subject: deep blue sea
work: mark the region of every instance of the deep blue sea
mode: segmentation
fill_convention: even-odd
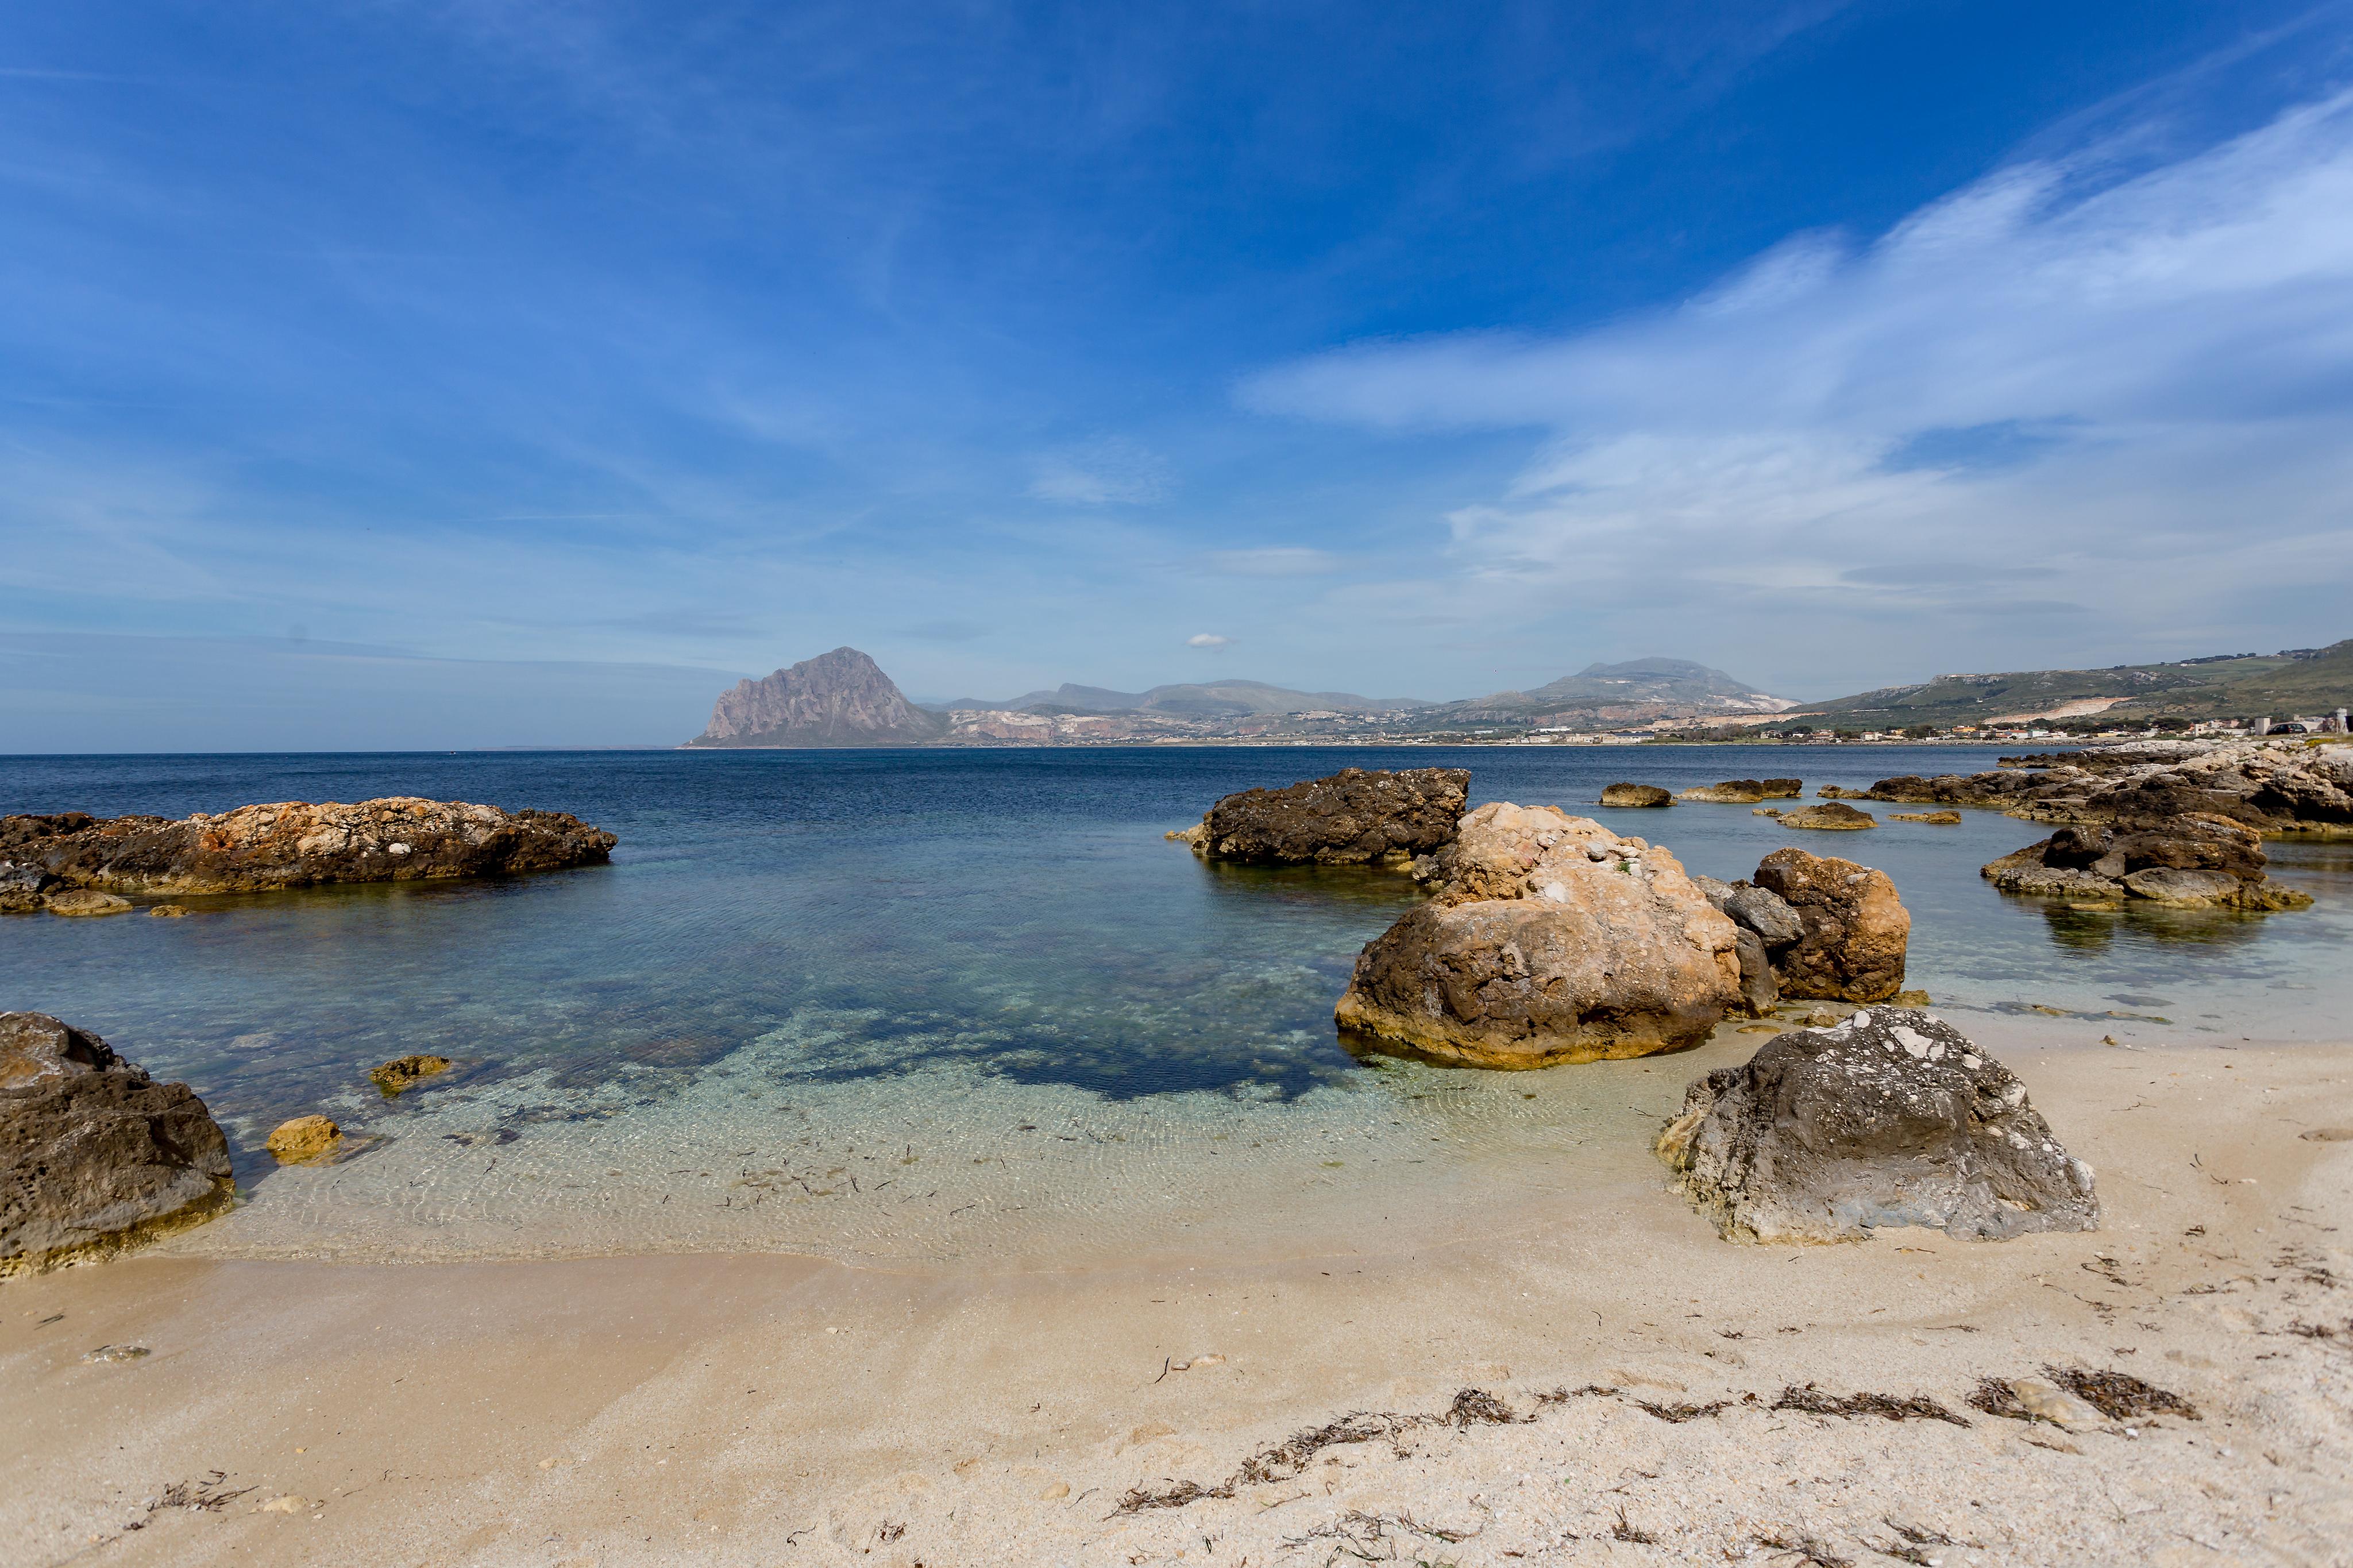
[[[256,802],[409,795],[570,811],[620,836],[611,866],[492,883],[383,885],[195,900],[189,920],[0,918],[0,1006],[45,1010],[97,1031],[158,1074],[193,1083],[231,1132],[249,1204],[185,1245],[267,1254],[521,1254],[765,1246],[870,1257],[1046,1256],[1055,1239],[1100,1250],[1162,1244],[1257,1201],[1276,1233],[1413,1180],[1421,1201],[1494,1159],[1554,1159],[1567,1184],[1606,1118],[1665,1111],[1710,1056],[1497,1075],[1356,1060],[1335,1044],[1330,1016],[1356,952],[1417,898],[1394,872],[1211,867],[1166,838],[1225,793],[1360,766],[1466,766],[1474,799],[1558,805],[1672,848],[1689,868],[1733,879],[1788,842],[1888,870],[1915,917],[1911,975],[1964,1030],[2002,1020],[2168,1041],[2342,1038],[2353,986],[2353,844],[2274,846],[2274,872],[2320,899],[2313,910],[2267,916],[2081,911],[1995,893],[1977,868],[2045,830],[1989,812],[1950,828],[1885,821],[1869,834],[1801,833],[1728,805],[1609,813],[1592,803],[1619,778],[1682,787],[1744,774],[1800,774],[1814,787],[1991,766],[1985,748],[1169,748],[0,758],[0,811],[216,812]],[[259,1147],[277,1121],[322,1110],[345,1126],[350,1156],[332,1167],[278,1171]],[[461,1064],[437,1086],[386,1102],[364,1078],[376,1061],[422,1050]]]

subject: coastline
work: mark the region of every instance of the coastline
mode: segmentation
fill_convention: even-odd
[[[1858,1561],[1898,1522],[1968,1544],[1930,1548],[1944,1563],[2330,1562],[2349,1514],[2341,1476],[2353,1469],[2353,1321],[2340,1279],[2353,1279],[2353,1144],[2300,1135],[2353,1124],[2353,1068],[2339,1044],[2097,1047],[1989,1020],[1972,1027],[2023,1076],[2057,1132],[2100,1171],[2102,1229],[1984,1245],[1905,1232],[1851,1247],[1739,1247],[1718,1241],[1654,1171],[1508,1211],[1459,1240],[1356,1231],[1345,1245],[1010,1270],[991,1265],[870,1267],[754,1253],[524,1262],[332,1263],[136,1258],[0,1286],[0,1377],[28,1394],[0,1411],[10,1451],[30,1456],[0,1510],[0,1557],[13,1563],[634,1563],[1324,1562],[1347,1543],[1430,1562],[1775,1560],[1770,1540],[1811,1540]],[[2124,1370],[2186,1397],[2204,1415],[2072,1434],[1984,1415],[1963,1403],[1980,1377],[2031,1375],[2045,1363]],[[1253,1454],[1356,1411],[1420,1417],[1183,1506],[1116,1510],[1130,1489],[1219,1488]],[[1826,1393],[1931,1396],[1971,1425],[1772,1411],[1781,1389],[1812,1383]],[[1461,1388],[1488,1392],[1522,1422],[1439,1423]],[[144,1505],[177,1482],[241,1495],[216,1509]],[[132,1342],[152,1355],[85,1364],[86,1351]],[[1684,1421],[1651,1414],[1658,1406],[1732,1405]],[[1679,1089],[1691,1057],[1658,1058]],[[252,1511],[290,1495],[304,1511]]]

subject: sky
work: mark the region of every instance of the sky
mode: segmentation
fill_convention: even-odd
[[[671,743],[697,731],[723,687],[846,643],[868,650],[918,700],[1225,678],[1437,700],[1537,685],[1596,660],[1687,657],[1797,699],[1972,671],[2092,665],[2327,644],[2353,626],[2353,5],[1862,3],[995,5],[81,0],[0,13],[0,752]]]

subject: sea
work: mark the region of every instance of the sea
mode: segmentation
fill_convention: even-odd
[[[2353,842],[2272,844],[2274,875],[2315,895],[2311,910],[2267,915],[2076,908],[1997,893],[1978,868],[2048,830],[1987,811],[1948,827],[1887,820],[1868,833],[1802,833],[1735,805],[1605,811],[1597,796],[1620,779],[1681,788],[1733,776],[1802,775],[1807,788],[1991,767],[1983,747],[1126,748],[0,757],[0,811],[186,814],[270,801],[416,795],[571,812],[619,836],[610,865],[495,881],[365,885],[190,900],[191,919],[0,917],[0,1007],[45,1011],[97,1032],[158,1077],[191,1083],[230,1135],[240,1192],[234,1213],[164,1244],[193,1256],[416,1259],[768,1249],[879,1264],[1034,1268],[1208,1255],[1337,1256],[1587,1203],[1611,1183],[1658,1181],[1646,1149],[1691,1079],[1763,1042],[1732,1026],[1691,1053],[1503,1074],[1350,1055],[1330,1017],[1358,952],[1420,896],[1395,871],[1208,865],[1167,838],[1224,794],[1359,767],[1467,767],[1474,800],[1556,805],[1671,848],[1689,869],[1732,880],[1788,843],[1886,870],[1914,916],[1909,978],[1962,1031],[2068,1049],[2345,1039],[2353,988]],[[316,1111],[345,1130],[332,1163],[279,1168],[262,1145],[280,1121]],[[368,1081],[370,1066],[413,1052],[452,1058],[453,1070],[395,1099]]]

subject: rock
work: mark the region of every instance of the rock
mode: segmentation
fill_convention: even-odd
[[[384,1063],[370,1070],[369,1077],[386,1099],[394,1098],[426,1079],[448,1070],[452,1065],[450,1058],[436,1055],[414,1054]]]
[[[1631,807],[1647,808],[1670,806],[1674,799],[1670,792],[1658,786],[1629,783],[1617,783],[1605,787],[1599,798],[1599,804],[1606,807]]]
[[[50,892],[43,896],[42,907],[49,914],[67,917],[100,917],[128,912],[132,907],[129,900],[110,893],[83,889],[70,889]]]
[[[910,704],[892,680],[864,652],[845,646],[755,680],[744,679],[718,698],[704,733],[687,744],[701,747],[810,747],[899,745],[937,741],[948,731],[946,720]]]
[[[281,1163],[311,1163],[333,1152],[343,1135],[338,1125],[323,1115],[313,1114],[289,1120],[271,1131],[265,1147]]]
[[[185,906],[174,903],[165,903],[152,906],[147,912],[151,918],[185,918],[191,914],[191,910]]]
[[[2140,900],[2173,908],[2223,908],[2262,912],[2308,907],[2311,898],[2269,879],[2260,834],[2236,820],[2200,813],[2168,817],[2063,826],[2051,837],[1987,865],[1980,873],[2005,892],[2102,902]]]
[[[0,860],[0,912],[34,912],[41,909],[43,891],[55,885],[55,879],[39,866],[26,862]]]
[[[286,1494],[271,1498],[257,1505],[257,1511],[264,1513],[292,1514],[310,1510],[314,1505],[301,1495]]]
[[[2087,1402],[2044,1379],[2030,1376],[2008,1380],[2006,1384],[2017,1405],[2031,1418],[2044,1420],[2065,1429],[2079,1431],[2096,1429],[2105,1423],[2105,1416]]]
[[[1777,851],[1761,861],[1754,879],[1757,886],[1781,898],[1796,913],[1803,929],[1799,938],[1776,952],[1776,966],[1784,996],[1868,1003],[1885,1000],[1902,988],[1911,921],[1886,874],[1843,859],[1816,857],[1793,847]]]
[[[1785,814],[1778,808],[1764,807],[1760,806],[1755,809],[1751,815],[1771,818],[1778,818]]]
[[[1739,990],[1747,1013],[1753,1016],[1767,1016],[1779,1004],[1780,996],[1778,984],[1767,946],[1761,937],[1753,930],[1736,928],[1736,952],[1739,967]]]
[[[176,820],[148,816],[94,820],[83,814],[0,818],[0,850],[72,888],[128,894],[248,891],[313,884],[507,875],[606,862],[617,838],[566,814],[528,810],[511,813],[488,805],[393,796],[353,805],[282,803]]]
[[[1333,775],[1272,790],[1259,788],[1226,796],[1216,803],[1187,840],[1206,858],[1274,864],[1385,864],[1402,868],[1417,856],[1435,851],[1454,839],[1464,810],[1471,776],[1467,770],[1430,768],[1391,772],[1349,768]]]
[[[1893,1005],[1901,1008],[1926,1008],[1932,1005],[1932,998],[1926,991],[1915,989],[1906,989],[1897,993],[1890,1001]]]
[[[1779,819],[1785,826],[1805,829],[1857,830],[1875,828],[1877,821],[1869,815],[1839,802],[1831,802],[1783,814]]]
[[[1457,841],[1415,864],[1416,878],[1435,885],[1434,897],[1364,948],[1335,1019],[1353,1044],[1471,1066],[1516,1068],[1641,1055],[1698,1044],[1742,997],[1736,929],[1709,901],[1670,853],[1554,808],[1483,805],[1463,819]]]
[[[1891,820],[1945,826],[1958,825],[1963,819],[1959,812],[1951,810],[1941,810],[1926,813],[1890,813]]]
[[[1683,1109],[1657,1142],[1686,1194],[1727,1239],[1763,1242],[1866,1239],[1874,1228],[1923,1225],[1967,1239],[2000,1239],[2032,1232],[2095,1229],[2100,1216],[2092,1171],[2060,1147],[2016,1077],[1944,1022],[1920,1011],[1880,1008],[1859,1011],[1835,1027],[1786,1032],[1764,1045],[1747,1063],[1716,1070],[1690,1086]]]
[[[1803,790],[1801,780],[1785,778],[1762,780],[1747,779],[1725,781],[1715,784],[1684,790],[1675,797],[1680,800],[1753,805],[1761,800],[1778,798],[1798,798]]]
[[[1772,778],[1760,781],[1763,798],[1801,798],[1803,790],[1802,780],[1796,778]]]
[[[155,1084],[144,1069],[121,1058],[102,1038],[40,1013],[0,1013],[0,1277],[111,1252],[211,1216],[227,1206],[233,1196],[227,1140],[205,1106],[184,1083]]]
[[[1745,881],[1729,886],[1719,908],[1738,924],[1759,935],[1767,948],[1778,951],[1799,940],[1804,934],[1804,921],[1795,908],[1777,893]]]

